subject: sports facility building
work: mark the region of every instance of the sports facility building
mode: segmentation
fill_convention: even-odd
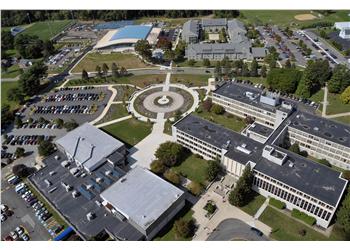
[[[110,50],[131,48],[135,45],[137,41],[145,39],[151,44],[155,44],[157,40],[158,36],[160,32],[160,28],[155,28],[151,25],[128,25],[126,26],[115,30],[111,30],[96,44],[95,49],[100,50]]]

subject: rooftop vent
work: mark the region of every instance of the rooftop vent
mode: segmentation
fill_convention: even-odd
[[[107,170],[106,172],[105,170],[105,175],[111,175],[112,173],[112,171],[111,170]]]
[[[315,131],[319,131],[319,128],[318,127],[314,127],[313,130]]]
[[[126,181],[128,179],[126,178],[122,178],[121,181],[122,183]]]
[[[61,158],[57,155],[53,158],[55,158],[55,160],[59,160]]]
[[[86,215],[88,220],[90,221],[94,219],[96,216],[94,213],[91,212]]]
[[[87,186],[86,184],[86,189],[89,190],[91,190],[93,187],[93,185],[89,184]]]
[[[290,161],[289,160],[288,167],[293,167],[294,165],[294,163]]]

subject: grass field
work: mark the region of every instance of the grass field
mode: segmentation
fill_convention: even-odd
[[[109,109],[107,113],[103,118],[103,119],[98,122],[97,124],[99,124],[117,119],[123,117],[127,116],[129,115],[126,108],[123,104],[112,104]]]
[[[96,82],[91,79],[92,80],[87,82],[83,82],[79,79],[80,80],[70,80],[67,84],[66,86],[79,86],[90,85],[111,84],[115,84],[116,86],[119,84],[130,84],[138,86],[142,88],[143,88],[151,84],[156,84],[163,83],[165,80],[166,75],[164,74],[155,74],[153,75],[131,75],[115,79],[115,81],[111,81],[110,78],[105,79],[101,77],[101,80]]]
[[[181,83],[190,86],[204,86],[208,85],[208,78],[212,77],[211,76],[210,74],[204,75],[200,75],[182,74],[172,74],[170,79],[171,83]]]
[[[135,24],[140,24],[144,23],[155,22],[160,20],[166,23],[165,27],[171,27],[182,26],[185,22],[189,20],[194,19],[193,17],[189,18],[167,18],[163,16],[160,16],[156,17],[143,17],[139,19],[135,20]],[[194,18],[196,18],[197,19],[206,18],[210,18],[213,16],[199,16]]]
[[[218,115],[211,112],[208,112],[204,110],[201,107],[202,112],[198,113],[198,112],[194,114],[197,115],[203,118],[213,122],[221,125],[229,129],[239,132],[246,126],[244,121],[241,119],[235,116],[226,114],[224,115]]]
[[[26,28],[22,33],[22,34],[35,35],[39,37],[40,39],[44,40],[48,40],[50,39],[59,33],[68,25],[73,21],[69,20],[57,20],[55,21],[50,21],[38,22],[34,23]]]
[[[125,120],[121,122],[106,126],[102,128],[102,130],[117,138],[124,142],[129,146],[133,146],[135,145],[144,138],[150,133],[152,128],[152,124],[148,123],[142,122],[133,118],[131,119]]]
[[[328,93],[328,101],[329,105],[327,105],[327,109],[326,111],[327,115],[335,114],[340,113],[346,112],[350,112],[350,104],[344,104],[340,99],[340,94],[336,94]]]
[[[240,207],[240,209],[252,216],[254,216],[258,210],[262,205],[265,201],[267,199],[263,196],[255,192],[254,193],[252,200],[246,205],[242,207]]]
[[[258,219],[272,228],[271,237],[276,240],[287,241],[295,241],[318,240],[328,240],[328,238],[308,227],[280,212],[273,208],[268,206],[263,213]],[[300,236],[299,231],[303,229],[307,232],[305,236]]]
[[[125,86],[113,86],[117,91],[117,96],[116,96],[114,101],[128,101],[131,96],[137,89],[135,87]]]
[[[1,71],[1,77],[4,78],[14,78],[20,75],[21,71],[21,70],[17,64],[15,64],[8,68],[6,72]]]
[[[239,18],[246,23],[260,24],[264,24],[268,23],[277,25],[281,26],[285,26],[293,24],[299,26],[307,25],[318,22],[322,22],[326,21],[330,22],[345,21],[349,21],[350,19],[348,15],[349,11],[345,10],[340,10],[327,16],[321,18],[317,17],[316,19],[312,20],[304,21],[300,21],[294,18],[295,15],[306,14],[310,14],[310,10],[240,10],[241,14],[244,16]],[[313,11],[312,15],[318,16],[318,12]]]
[[[339,122],[346,123],[344,124],[350,125],[350,116],[344,116],[335,118],[333,119]]]
[[[207,178],[208,162],[205,160],[197,157],[193,154],[192,154],[187,158],[178,166],[173,167],[172,169],[176,172],[191,180],[191,181],[195,181],[204,185],[208,184],[207,183]]]
[[[17,107],[18,105],[18,103],[11,101],[10,102],[7,98],[7,94],[10,89],[18,87],[18,82],[1,82],[1,106],[2,106],[6,104],[10,105],[10,108],[13,109]]]
[[[102,69],[102,63],[106,63],[109,67],[111,71],[111,66],[113,62],[117,64],[118,67],[125,67],[126,69],[139,68],[148,68],[153,66],[146,64],[140,60],[137,56],[133,54],[121,53],[112,53],[108,54],[94,53],[88,53],[83,59],[80,63],[73,68],[72,73],[81,73],[84,68],[87,72],[92,72],[96,70],[96,66],[99,65]]]

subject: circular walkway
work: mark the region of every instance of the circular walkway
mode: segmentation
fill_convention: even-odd
[[[145,98],[143,102],[143,106],[148,110],[152,112],[159,113],[165,113],[174,111],[178,109],[184,104],[184,100],[183,96],[177,93],[169,91],[159,91],[161,92],[156,92],[149,95]],[[171,104],[167,105],[157,104],[156,99],[163,96],[170,97],[172,100]]]

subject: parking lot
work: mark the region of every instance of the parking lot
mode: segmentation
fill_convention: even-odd
[[[97,118],[101,114],[112,94],[107,87],[94,88],[92,87],[84,87],[80,88],[76,87],[77,88],[64,88],[51,93],[33,104],[22,113],[24,120],[26,120],[30,118],[35,119],[42,117],[47,120],[53,120],[59,118],[65,121],[75,120],[79,124],[91,121]]]
[[[14,187],[8,183],[4,176],[2,176],[1,183],[2,190],[1,193],[1,204],[6,204],[10,210],[14,213],[3,222],[1,222],[1,239],[3,240],[9,235],[11,231],[15,231],[16,227],[21,226],[26,234],[29,236],[29,240],[40,241],[44,241],[49,240],[50,236],[47,230],[39,222],[32,208],[15,192]]]

